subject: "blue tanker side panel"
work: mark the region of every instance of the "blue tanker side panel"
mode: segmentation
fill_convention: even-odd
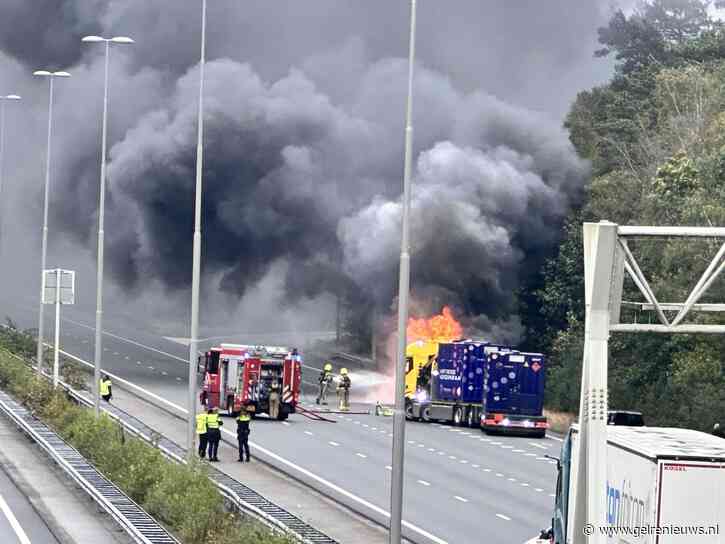
[[[438,374],[436,378],[433,382],[435,384],[433,392],[432,391],[434,400],[451,402],[459,401],[461,392],[461,375],[462,359],[458,347],[455,343],[439,344],[437,363],[437,368]]]
[[[486,378],[488,386],[486,392],[486,411],[490,412],[536,416],[542,414],[543,408],[545,380],[545,359],[542,354],[522,353],[495,353],[489,354],[486,367]]]
[[[483,402],[484,388],[484,380],[486,360],[484,349],[487,344],[477,343],[471,343],[463,346],[462,353],[462,378],[461,382],[463,402],[479,404]]]

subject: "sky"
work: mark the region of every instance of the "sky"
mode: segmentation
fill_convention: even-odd
[[[329,326],[334,317],[334,293],[345,287],[384,313],[393,311],[397,274],[408,36],[408,2],[384,0],[280,0],[244,3],[218,0],[209,3],[206,90],[203,324],[242,329]],[[139,319],[160,330],[182,331],[188,321],[201,3],[139,0],[0,0],[0,94],[23,94],[22,104],[8,104],[2,206],[4,279],[0,296],[32,300],[38,291],[41,208],[46,146],[48,82],[31,76],[35,69],[67,69],[73,77],[56,83],[50,203],[49,265],[78,270],[79,306],[93,316],[103,70],[102,46],[79,42],[85,34],[130,35],[137,43],[112,48],[110,62],[109,156],[106,231],[106,298],[110,319]],[[589,166],[576,156],[561,123],[576,93],[607,81],[612,72],[611,60],[593,58],[598,27],[604,25],[616,5],[608,0],[583,2],[523,0],[516,2],[465,0],[449,3],[419,1],[414,113],[413,290],[421,312],[432,312],[448,302],[478,330],[503,330],[514,339],[520,331],[513,293],[555,248],[561,220],[581,197]]]

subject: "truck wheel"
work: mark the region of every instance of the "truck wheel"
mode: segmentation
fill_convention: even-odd
[[[405,415],[407,420],[415,420],[413,406],[412,402],[406,399],[405,411]]]
[[[430,422],[431,421],[430,410],[430,406],[424,406],[421,410],[421,417],[422,421],[426,422]]]
[[[461,407],[455,407],[453,411],[453,422],[455,426],[461,426],[463,423],[463,412]]]
[[[532,437],[534,438],[538,438],[542,439],[545,438],[546,434],[546,431],[544,430],[540,430],[542,431],[537,431],[531,434]]]

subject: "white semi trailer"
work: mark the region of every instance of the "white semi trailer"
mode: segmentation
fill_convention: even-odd
[[[725,544],[725,440],[706,433],[685,429],[671,428],[607,426],[607,487],[601,490],[607,497],[606,519],[590,521],[585,530],[603,532],[607,535],[607,542],[619,544]],[[568,434],[562,448],[552,529],[547,539],[537,540],[557,544],[582,544],[588,541],[587,534],[572,534],[573,518],[579,457],[579,431],[575,424]]]

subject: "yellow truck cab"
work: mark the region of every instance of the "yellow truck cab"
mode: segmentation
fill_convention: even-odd
[[[412,398],[416,393],[418,377],[421,369],[429,362],[431,358],[437,356],[439,343],[434,341],[428,341],[420,340],[407,345],[406,353],[405,398]]]

